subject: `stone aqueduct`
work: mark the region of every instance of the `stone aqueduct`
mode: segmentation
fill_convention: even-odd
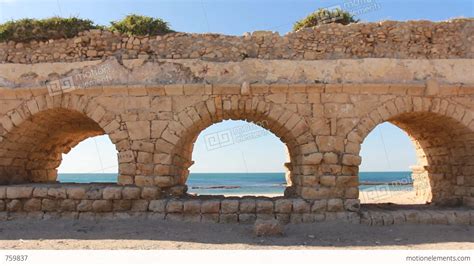
[[[42,42],[0,44],[0,193],[0,213],[4,216],[34,217],[63,216],[79,217],[147,215],[151,217],[200,221],[249,222],[258,217],[275,217],[285,222],[310,222],[333,219],[380,224],[404,222],[474,223],[474,88],[473,47],[474,20],[464,19],[447,22],[387,22],[346,26],[328,25],[283,36],[268,32],[256,32],[239,37],[233,36],[186,34],[179,33],[156,37],[126,37],[102,31],[85,32],[73,39]],[[277,198],[248,197],[234,198],[186,195],[186,187],[194,141],[202,130],[213,124],[228,119],[253,121],[263,125],[287,145],[289,154],[286,196]],[[360,209],[358,179],[361,143],[374,127],[388,120],[410,134],[417,151],[418,165],[412,169],[417,195],[439,206],[459,206],[453,209],[423,212],[397,211],[377,215]],[[86,138],[107,134],[118,150],[118,184],[56,184],[61,156]]]

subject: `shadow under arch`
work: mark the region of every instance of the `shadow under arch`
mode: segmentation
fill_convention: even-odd
[[[376,126],[384,122],[390,122],[406,132],[414,143],[417,155],[417,164],[413,169],[412,177],[416,195],[426,202],[432,202],[438,205],[459,205],[474,206],[473,194],[474,182],[474,131],[472,122],[474,117],[473,111],[460,105],[438,98],[400,97],[384,103],[361,120],[357,127],[348,134],[348,142],[345,147],[345,152],[359,153],[361,143]]]
[[[309,131],[309,127],[304,118],[296,113],[281,106],[263,101],[258,101],[250,102],[252,107],[245,108],[245,99],[242,99],[243,104],[235,103],[236,109],[230,109],[227,110],[219,108],[220,102],[212,100],[188,107],[183,110],[175,117],[179,118],[169,124],[163,135],[176,133],[178,136],[178,140],[171,153],[175,176],[177,185],[186,187],[185,186],[189,173],[189,167],[193,164],[192,155],[194,145],[200,133],[208,127],[226,120],[239,120],[255,124],[269,131],[279,138],[286,145],[288,152],[288,163],[285,162],[287,187],[285,191],[285,196],[294,196],[297,194],[298,176],[305,174],[300,170],[300,166],[305,164],[304,152],[302,146],[315,141]]]
[[[107,134],[103,127],[115,119],[115,115],[107,115],[107,111],[102,107],[83,97],[40,96],[10,112],[0,119],[3,133],[0,139],[0,184],[15,184],[33,182],[56,182],[57,176],[57,170],[62,160],[62,154],[67,153],[76,145],[87,138]],[[57,99],[58,105],[47,105]],[[112,144],[116,142],[111,138]]]

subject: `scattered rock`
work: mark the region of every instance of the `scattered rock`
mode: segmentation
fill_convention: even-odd
[[[276,219],[262,220],[264,219],[259,219],[255,222],[254,227],[254,233],[258,236],[276,236],[283,235],[284,231],[284,229],[282,225]]]

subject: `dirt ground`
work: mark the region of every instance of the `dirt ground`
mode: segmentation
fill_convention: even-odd
[[[86,220],[16,220],[0,222],[0,249],[474,249],[474,226],[418,225],[374,226],[330,223],[288,225],[285,228],[285,235],[278,237],[256,237],[252,231],[252,225],[191,223],[137,219],[92,221]]]

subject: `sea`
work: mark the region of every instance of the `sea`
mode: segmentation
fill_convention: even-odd
[[[286,184],[284,173],[191,173],[187,182],[189,193],[212,195],[240,195],[244,194],[249,195],[283,194]],[[405,191],[412,190],[411,172],[408,171],[404,172],[359,172],[359,182],[361,191],[374,189],[378,186],[383,186],[383,189],[390,190],[401,190]],[[59,182],[64,183],[108,183],[117,181],[117,174],[107,173],[81,174],[65,173],[59,173]]]

